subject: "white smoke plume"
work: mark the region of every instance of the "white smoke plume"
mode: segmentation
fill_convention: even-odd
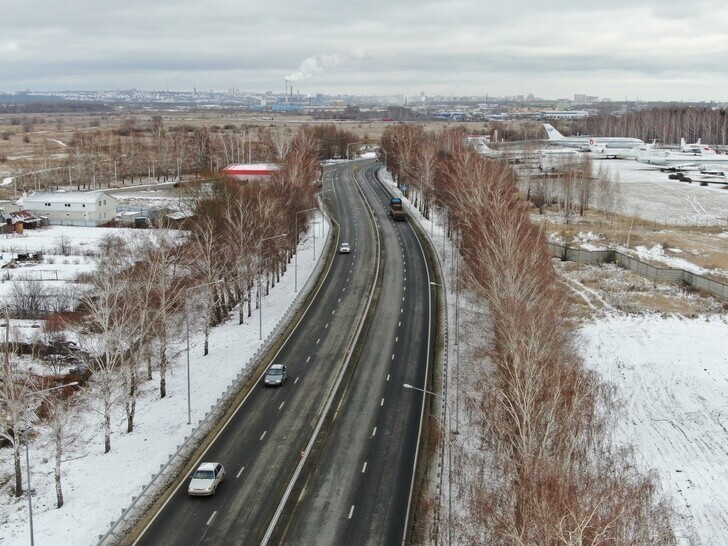
[[[310,57],[303,60],[296,71],[284,78],[287,81],[292,82],[308,80],[315,75],[322,73],[325,69],[329,69],[337,66],[347,61],[348,57],[335,54],[331,55],[322,55],[318,57]]]

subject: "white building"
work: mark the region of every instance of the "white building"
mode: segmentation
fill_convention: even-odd
[[[50,225],[98,226],[105,224],[116,217],[117,198],[103,192],[36,192],[22,198],[22,207],[31,211],[39,217],[47,217]]]
[[[582,110],[570,110],[562,111],[550,110],[548,111],[541,111],[541,115],[542,119],[578,119],[585,118],[589,116],[589,112]]]

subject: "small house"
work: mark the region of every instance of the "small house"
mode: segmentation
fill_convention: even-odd
[[[35,192],[22,198],[22,206],[42,218],[47,218],[50,225],[96,226],[103,225],[113,220],[116,215],[117,199],[111,195],[104,192]]]

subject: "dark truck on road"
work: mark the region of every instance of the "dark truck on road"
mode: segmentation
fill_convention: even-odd
[[[390,198],[390,213],[393,220],[397,221],[401,220],[405,220],[405,215],[401,198],[395,197]]]

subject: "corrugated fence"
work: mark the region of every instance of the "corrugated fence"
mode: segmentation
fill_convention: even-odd
[[[654,281],[678,283],[684,283],[692,287],[708,292],[717,297],[728,299],[728,284],[722,283],[697,274],[680,269],[664,268],[659,268],[646,263],[615,250],[590,251],[581,249],[576,249],[552,243],[547,243],[547,247],[552,256],[565,260],[590,264],[614,263]]]

